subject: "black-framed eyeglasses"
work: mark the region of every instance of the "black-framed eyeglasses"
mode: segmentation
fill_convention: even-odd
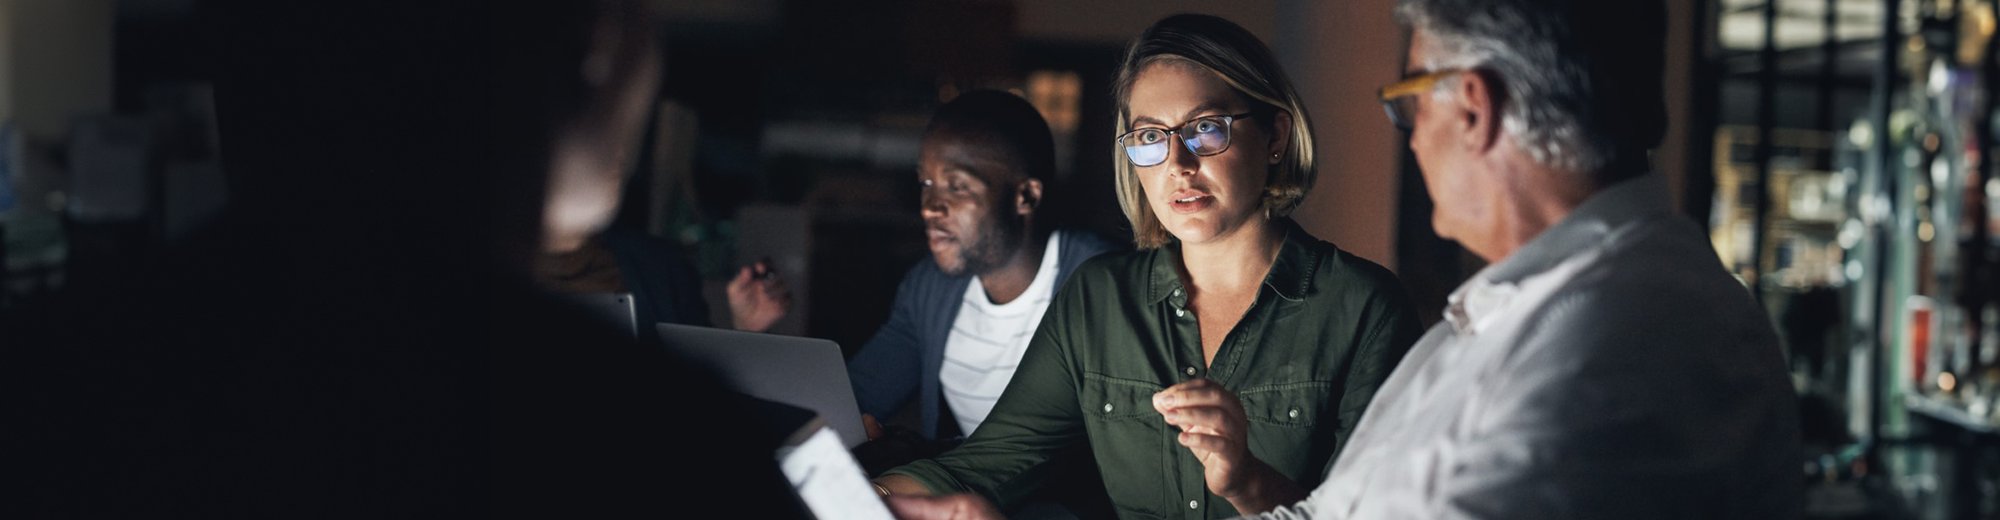
[[[1234,120],[1251,118],[1256,112],[1247,112],[1241,114],[1206,116],[1195,118],[1173,129],[1157,128],[1142,128],[1125,133],[1116,139],[1130,161],[1137,167],[1151,167],[1165,162],[1170,153],[1168,136],[1175,136],[1191,152],[1199,156],[1209,156],[1221,153],[1228,149],[1231,139],[1231,126]]]
[[[1461,69],[1453,69],[1419,74],[1382,87],[1378,92],[1378,98],[1383,105],[1386,113],[1393,125],[1404,132],[1413,130],[1417,108],[1416,96],[1427,93],[1440,81],[1447,77],[1465,71]]]

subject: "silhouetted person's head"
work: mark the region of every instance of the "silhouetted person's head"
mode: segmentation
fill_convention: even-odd
[[[558,95],[553,104],[548,183],[541,244],[548,251],[571,251],[581,246],[586,238],[601,230],[615,216],[630,158],[636,154],[660,79],[660,63],[650,18],[641,3],[627,0],[599,0],[579,3],[597,7],[582,20],[567,20],[564,31],[571,39],[563,54],[572,59],[556,61],[551,72]]]

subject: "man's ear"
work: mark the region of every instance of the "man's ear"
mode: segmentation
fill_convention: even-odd
[[[1458,112],[1453,119],[1453,132],[1459,135],[1458,141],[1470,150],[1482,153],[1496,146],[1502,130],[1500,110],[1505,97],[1498,77],[1485,70],[1475,70],[1459,75],[1454,93],[1459,97]]]
[[[1043,184],[1041,180],[1032,178],[1027,178],[1018,185],[1016,196],[1017,215],[1032,215],[1041,204],[1043,200]]]

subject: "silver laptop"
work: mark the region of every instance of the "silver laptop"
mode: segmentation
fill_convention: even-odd
[[[713,367],[726,382],[745,394],[808,409],[818,414],[837,433],[845,447],[853,448],[866,440],[857,402],[849,381],[841,348],[831,340],[745,332],[732,330],[661,323],[656,326],[660,339],[670,349]]]

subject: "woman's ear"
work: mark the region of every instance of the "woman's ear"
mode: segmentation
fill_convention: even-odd
[[[1289,149],[1293,126],[1292,115],[1286,110],[1275,110],[1271,118],[1272,128],[1269,153],[1269,163],[1274,165],[1280,163]]]

